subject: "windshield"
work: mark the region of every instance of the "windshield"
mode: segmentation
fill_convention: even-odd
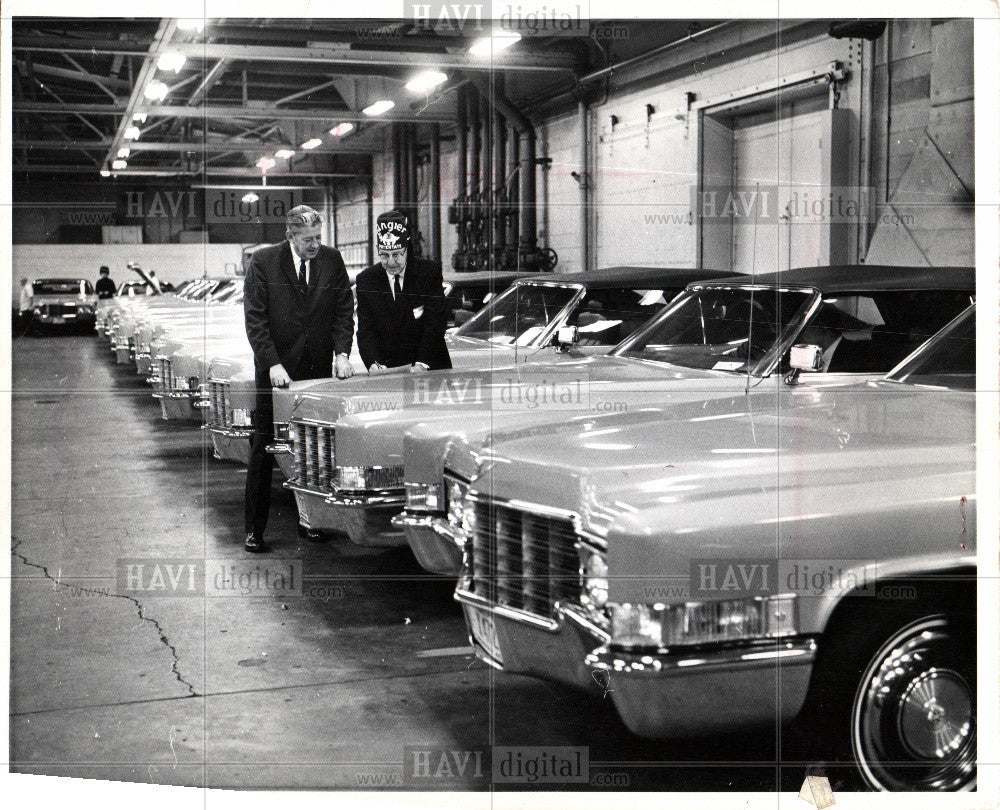
[[[213,297],[213,303],[220,303],[237,300],[236,296],[242,292],[242,285],[235,282],[234,284],[219,294]]]
[[[542,283],[525,283],[521,282],[495,299],[456,331],[455,336],[479,339],[502,345],[529,345],[541,336],[552,322],[579,291],[579,287]]]
[[[92,293],[92,288],[89,281],[81,280],[61,279],[35,280],[31,285],[33,295],[79,295]]]
[[[748,360],[755,365],[777,341],[787,325],[811,298],[810,292],[743,288],[706,288],[687,291],[667,313],[615,350],[615,355],[664,362],[694,368],[746,373]]]
[[[583,346],[601,345],[606,346],[615,346],[644,325],[683,289],[675,286],[674,288],[647,289],[610,288],[602,289],[588,289],[583,299],[568,318],[567,325],[578,327],[578,345]]]
[[[976,344],[975,323],[975,306],[969,308],[948,326],[923,346],[921,351],[913,355],[890,373],[886,379],[894,382],[971,390],[975,389]]]

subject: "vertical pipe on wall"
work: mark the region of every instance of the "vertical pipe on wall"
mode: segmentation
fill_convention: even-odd
[[[414,235],[416,246],[420,247],[420,232],[418,212],[417,175],[416,124],[406,124],[405,129],[405,153],[406,171],[405,175],[406,189],[406,214],[409,219],[411,231]],[[421,255],[424,251],[417,249],[417,253]]]
[[[512,213],[507,220],[507,231],[505,240],[507,249],[516,251],[519,237],[519,191],[517,177],[511,177],[512,181],[508,187],[508,200]],[[508,120],[507,137],[508,155],[507,164],[513,174],[519,163],[519,140],[518,133],[513,123]]]
[[[429,213],[430,223],[430,234],[431,248],[428,254],[435,260],[442,261],[442,239],[441,218],[442,214],[440,174],[440,126],[437,122],[431,125],[430,142],[430,164],[429,171],[430,209]]]
[[[589,248],[590,238],[590,180],[588,154],[588,111],[585,103],[581,99],[578,103],[578,119],[580,142],[580,150],[579,177],[578,182],[581,193],[580,217],[581,243],[581,271],[588,271],[590,267]]]
[[[457,91],[456,109],[457,113],[456,127],[458,152],[456,170],[458,211],[461,212],[464,208],[464,201],[467,196],[468,188],[468,156],[467,117],[466,112],[468,87],[462,85]],[[466,230],[460,214],[457,226],[457,240],[456,253],[461,256],[465,248],[466,238]]]
[[[467,95],[468,107],[468,122],[471,132],[469,148],[469,197],[477,197],[480,192],[481,171],[480,166],[481,144],[481,131],[479,121],[479,97],[477,93],[471,92]]]

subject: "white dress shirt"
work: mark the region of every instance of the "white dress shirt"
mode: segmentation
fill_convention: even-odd
[[[389,286],[394,299],[395,301],[395,289],[394,282],[395,276],[386,270]],[[405,288],[405,267],[398,275],[401,290]]]

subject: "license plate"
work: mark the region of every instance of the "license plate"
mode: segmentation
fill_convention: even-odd
[[[496,662],[502,665],[503,659],[496,631],[493,615],[486,611],[468,606],[469,621],[473,637]]]

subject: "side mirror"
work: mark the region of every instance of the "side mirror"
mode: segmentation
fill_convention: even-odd
[[[555,342],[558,350],[563,352],[567,351],[578,342],[578,327],[574,326],[562,326],[557,330]]]
[[[821,347],[813,344],[798,344],[791,347],[789,362],[791,369],[798,371],[803,371],[814,372],[822,369],[823,360]]]
[[[459,326],[470,320],[474,313],[470,310],[462,309],[457,309],[454,313],[453,319],[456,326]]]

